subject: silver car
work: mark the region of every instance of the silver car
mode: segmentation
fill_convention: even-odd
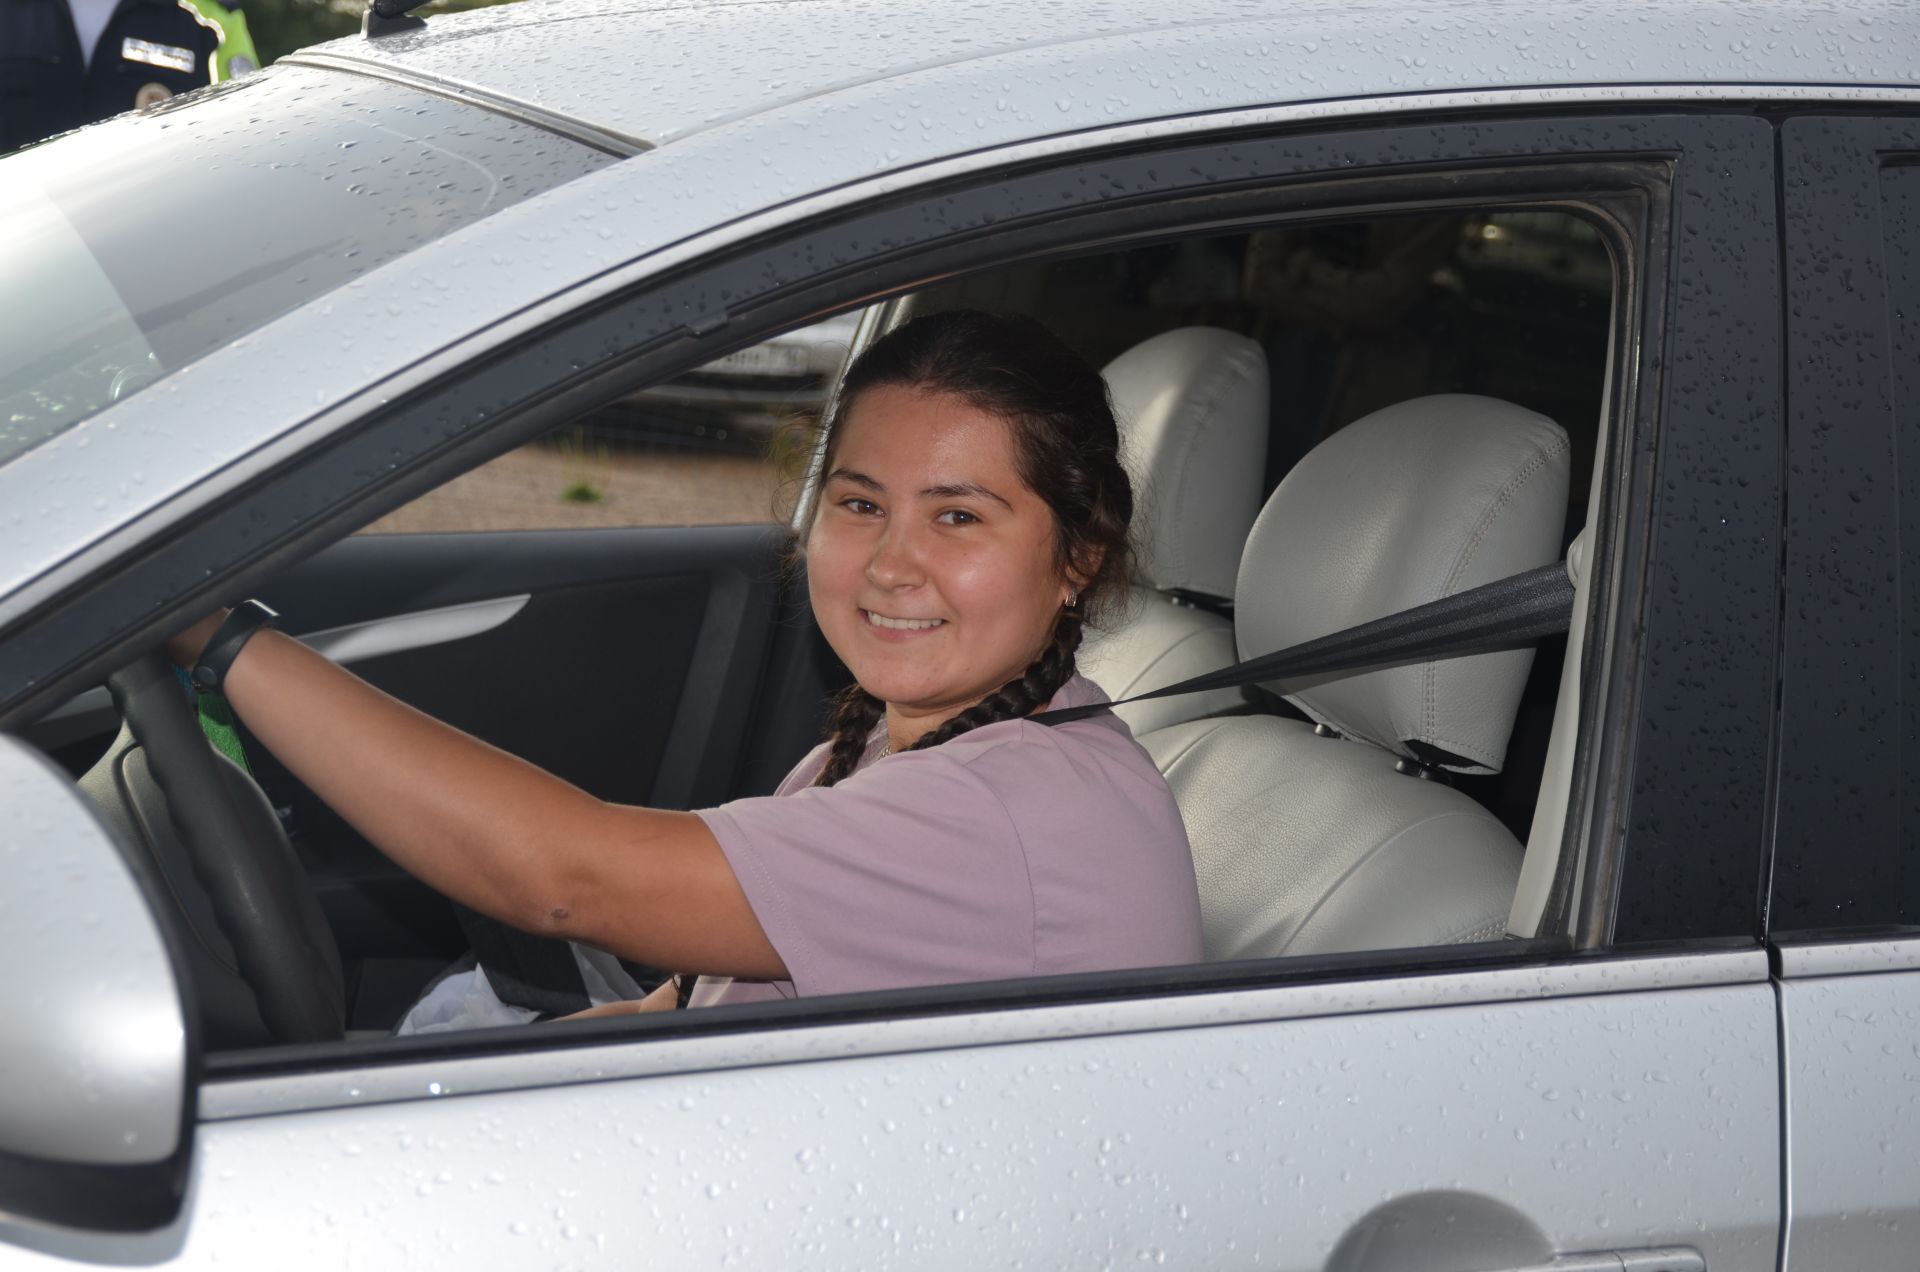
[[[0,1267],[1234,1267],[1451,1272],[1905,1268],[1920,1258],[1920,811],[1909,772],[1920,716],[1920,21],[1910,5],[1685,0],[1619,5],[1117,0],[1088,6],[921,0],[530,0],[304,50],[263,72],[0,159],[0,1003]],[[608,798],[693,808],[766,791],[814,738],[839,677],[782,568],[783,521],[804,513],[808,458],[582,448],[594,420],[696,368],[838,321],[856,345],[909,314],[962,304],[1035,313],[1107,370],[1146,499],[1137,616],[1086,655],[1116,697],[1560,561],[1574,589],[1568,633],[1538,644],[1127,707],[1182,803],[1203,894],[1205,964],[395,1037],[406,1004],[468,951],[570,1000],[585,983],[570,954],[488,927],[397,871],[230,725],[219,761],[152,651],[212,605],[261,595],[297,634],[386,689]]]

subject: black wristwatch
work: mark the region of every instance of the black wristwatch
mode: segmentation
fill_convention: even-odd
[[[258,600],[247,600],[235,606],[210,639],[192,668],[190,678],[197,689],[206,693],[218,692],[227,672],[247,641],[261,628],[277,626],[279,618],[277,612]]]

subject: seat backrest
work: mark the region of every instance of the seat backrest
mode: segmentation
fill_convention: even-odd
[[[1143,736],[1180,802],[1195,855],[1209,958],[1242,958],[1435,944],[1502,934],[1520,865],[1521,845],[1493,815],[1434,775],[1437,769],[1498,772],[1533,655],[1520,650],[1411,663],[1365,673],[1270,686],[1327,728],[1270,715],[1192,721]],[[1496,399],[1445,394],[1388,407],[1341,430],[1300,461],[1269,499],[1246,545],[1236,587],[1239,655],[1252,657],[1548,563],[1558,555],[1568,492],[1569,449],[1565,432],[1546,418]]]
[[[1265,356],[1252,340],[1218,328],[1188,327],[1152,337],[1119,356],[1105,369],[1136,494],[1136,523],[1141,543],[1140,578],[1124,620],[1109,631],[1089,631],[1078,658],[1080,669],[1116,699],[1156,688],[1234,662],[1232,621],[1188,602],[1192,597],[1232,600],[1242,545],[1259,509],[1268,430],[1268,380]],[[1139,733],[1237,706],[1243,701],[1236,690],[1120,707],[1118,713]]]

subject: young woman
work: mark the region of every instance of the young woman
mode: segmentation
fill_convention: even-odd
[[[1084,623],[1119,606],[1129,583],[1132,497],[1103,380],[1032,320],[959,311],[917,319],[877,341],[848,372],[833,419],[802,557],[815,620],[856,681],[841,697],[828,740],[803,759],[775,793],[691,814],[608,804],[389,698],[288,637],[261,630],[225,668],[223,691],[258,739],[393,860],[450,897],[519,928],[701,975],[694,1005],[1192,961],[1201,958],[1198,895],[1180,815],[1161,775],[1121,722],[1108,715],[1052,727],[1025,718],[1038,711],[1105,700],[1073,667]],[[169,650],[183,664],[199,656],[223,618],[216,614],[176,638]],[[648,998],[595,1012],[672,1006],[671,982]]]

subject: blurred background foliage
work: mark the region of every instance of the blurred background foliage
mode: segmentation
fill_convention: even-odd
[[[264,66],[301,47],[358,32],[366,0],[241,0],[240,5]],[[436,0],[415,12],[430,19],[435,14],[489,6],[515,0]]]

